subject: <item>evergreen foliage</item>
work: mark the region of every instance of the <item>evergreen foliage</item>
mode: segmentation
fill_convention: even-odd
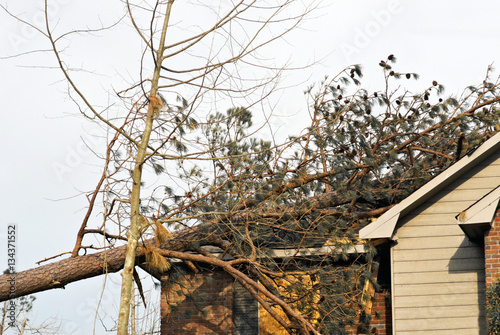
[[[370,318],[360,313],[369,297],[363,289],[367,281],[378,288],[370,270],[375,267],[375,248],[365,244],[365,253],[356,254],[354,247],[362,243],[357,237],[358,230],[380,215],[489,138],[497,131],[500,118],[498,84],[487,77],[481,85],[468,88],[462,97],[445,97],[443,86],[434,80],[418,94],[401,89],[404,81],[419,78],[415,73],[396,73],[393,55],[380,62],[385,83],[383,90],[369,91],[363,88],[361,66],[353,66],[305,92],[310,102],[310,121],[304,130],[281,143],[260,138],[254,127],[251,109],[239,107],[213,113],[203,119],[180,97],[178,106],[170,105],[158,115],[150,141],[145,169],[158,176],[154,187],[144,183],[140,214],[144,217],[143,236],[153,232],[148,222],[164,223],[172,231],[194,232],[188,239],[181,241],[186,251],[211,258],[205,247],[217,247],[234,259],[228,266],[248,274],[280,300],[284,301],[311,322],[323,334],[345,334],[346,325],[365,332]],[[130,186],[130,179],[120,177],[124,169],[132,170],[134,149],[123,145],[115,148],[111,144],[109,174],[115,180],[107,186],[111,197],[106,205],[106,220],[116,222],[118,227],[130,211],[126,202],[115,202]],[[140,120],[125,125],[123,131],[133,136],[140,136]],[[300,334],[305,328],[286,311],[291,330]],[[268,300],[270,306],[277,307],[277,302]]]
[[[342,334],[346,326],[369,322],[358,314],[367,298],[362,296],[363,286],[367,280],[376,285],[370,270],[376,250],[368,246],[365,255],[349,252],[354,245],[361,243],[356,236],[359,229],[398,202],[479,145],[494,133],[500,114],[495,104],[498,92],[497,84],[486,81],[478,87],[471,87],[464,97],[443,97],[443,86],[434,81],[420,93],[416,94],[400,89],[401,81],[417,77],[413,74],[396,73],[389,64],[395,63],[395,56],[381,62],[386,85],[382,91],[369,92],[361,87],[362,74],[360,66],[350,67],[332,79],[324,81],[318,89],[311,88],[305,91],[311,102],[309,126],[300,134],[279,145],[252,135],[252,112],[244,108],[232,108],[223,113],[218,112],[209,116],[207,122],[192,122],[203,133],[204,139],[198,138],[197,143],[207,143],[211,166],[200,164],[186,168],[185,160],[179,163],[180,178],[190,187],[184,195],[161,199],[162,208],[149,207],[148,211],[158,211],[160,222],[185,223],[185,229],[197,228],[199,232],[204,232],[206,240],[190,241],[190,248],[195,251],[205,244],[216,245],[242,262],[240,267],[261,279],[265,276],[270,280],[261,280],[268,289],[279,287],[274,292],[304,315],[314,318],[323,334]],[[284,258],[275,258],[276,250],[285,250],[290,254]],[[329,252],[315,252],[325,245],[329,246]],[[197,220],[180,220],[187,215]]]

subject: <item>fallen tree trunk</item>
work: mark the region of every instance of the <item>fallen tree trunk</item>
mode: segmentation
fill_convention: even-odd
[[[125,257],[126,246],[118,247],[88,255],[72,257],[63,260],[13,274],[5,274],[0,276],[0,302],[56,288],[63,288],[70,283],[104,274],[117,272],[123,268]],[[179,231],[173,234],[172,238],[161,245],[160,249],[178,252],[193,250],[193,243],[196,242],[197,246],[206,245],[219,245],[214,241],[220,239],[226,232],[222,227],[228,228],[216,220],[201,224],[193,229]],[[329,208],[333,204],[337,205],[339,200],[335,191],[310,198],[312,206],[307,212]],[[251,219],[254,215],[246,212],[231,215],[231,221],[240,222]],[[349,213],[350,215],[371,216],[377,216],[388,210],[392,206],[388,206],[369,213]],[[140,265],[143,261],[144,248],[138,247],[136,264]],[[293,214],[293,210],[281,208],[280,216],[286,213]],[[256,215],[263,219],[272,214]],[[336,216],[338,213],[325,213],[323,214]],[[302,215],[300,210],[294,210]]]
[[[247,246],[253,246],[248,224],[254,221],[258,222],[255,226],[256,231],[267,223],[273,224],[273,229],[291,230],[302,238],[297,248],[307,247],[307,240],[303,230],[296,231],[285,225],[280,227],[283,222],[282,217],[286,214],[294,222],[314,213],[323,216],[336,217],[340,216],[361,217],[379,215],[392,207],[387,206],[367,212],[357,212],[342,213],[335,209],[339,201],[346,201],[333,192],[328,192],[309,198],[306,205],[275,206],[273,211],[267,208],[242,210],[226,215],[211,216],[197,226],[177,231],[167,240],[162,243],[156,238],[144,241],[137,246],[135,264],[160,279],[159,270],[146,261],[151,253],[151,246],[156,247],[158,253],[164,257],[181,260],[195,267],[191,262],[206,263],[221,269],[240,282],[264,307],[268,312],[275,317],[284,329],[318,333],[313,324],[303,315],[294,309],[294,302],[280,293],[270,281],[267,285],[265,280],[254,281],[238,268],[243,262],[254,265],[256,254],[239,253],[233,241],[245,231],[249,241]],[[63,288],[70,283],[104,274],[117,272],[124,268],[126,249],[125,245],[87,255],[72,257],[14,274],[5,274],[0,277],[0,301],[3,301],[57,288]],[[235,259],[227,262],[210,254],[202,248],[206,246],[215,246],[222,249],[222,255],[231,255]],[[273,306],[279,306],[289,320],[289,324],[277,314]],[[265,266],[261,267],[257,266],[256,271],[265,270]],[[267,226],[263,231],[268,231]]]
[[[73,257],[28,270],[12,274],[5,274],[0,277],[0,301],[3,301],[39,292],[57,288],[62,288],[66,285],[73,282],[101,275],[107,273],[118,272],[123,266],[125,255],[125,246],[124,246],[89,255]]]
[[[4,301],[56,288],[64,288],[67,284],[81,280],[98,276],[103,274],[116,272],[122,269],[124,264],[126,245],[88,255],[72,257],[35,268],[12,274],[5,274],[0,276],[0,301]],[[200,240],[200,234],[195,231],[182,231],[177,234],[170,240],[164,243],[161,248],[174,251],[184,251],[188,249],[189,245],[188,241]],[[137,258],[142,258],[144,255],[144,248],[137,248]],[[141,263],[140,259],[137,264]]]

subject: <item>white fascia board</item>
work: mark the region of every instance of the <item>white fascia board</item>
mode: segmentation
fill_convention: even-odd
[[[368,248],[366,244],[357,244],[355,245],[349,245],[344,248],[336,246],[325,245],[321,247],[307,248],[300,248],[298,251],[296,248],[282,249],[273,249],[269,251],[268,256],[275,258],[300,257],[313,257],[316,255],[341,254],[341,253],[352,254],[363,254],[367,252]],[[216,247],[206,246],[202,248],[206,250],[219,259],[222,255],[224,260],[231,260],[235,259],[226,253],[223,253],[222,249]],[[173,259],[173,262],[182,262],[181,260]],[[196,252],[191,252],[194,254]]]
[[[400,212],[394,210],[394,213],[389,213],[398,206],[395,206],[378,219],[372,223],[363,228],[359,232],[359,238],[364,239],[391,238],[393,234],[394,230],[399,218]]]
[[[299,257],[302,256],[306,256],[323,255],[335,253],[338,254],[342,253],[353,254],[362,254],[367,252],[367,248],[365,244],[349,245],[347,249],[341,248],[334,246],[323,246],[319,248],[302,248],[299,250],[293,248],[289,249],[274,249],[269,252],[269,256],[276,258],[283,258],[295,256]]]
[[[361,229],[359,233],[360,238],[366,239],[383,238],[392,238],[398,219],[403,217],[411,211],[419,206],[452,182],[472,168],[491,154],[500,148],[500,133],[497,133],[469,155],[467,155],[428,182],[397,205],[385,213],[372,223]]]
[[[457,216],[457,218],[460,224],[474,224],[491,223],[495,214],[500,198],[500,185],[485,196],[467,209]]]

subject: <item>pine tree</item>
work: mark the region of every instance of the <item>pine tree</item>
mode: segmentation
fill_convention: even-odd
[[[367,281],[375,285],[371,274],[376,250],[369,246],[366,254],[359,255],[348,252],[358,243],[357,231],[371,220],[386,211],[495,133],[500,114],[496,106],[498,85],[487,80],[479,87],[469,87],[465,98],[443,97],[444,87],[434,80],[422,93],[416,94],[397,88],[401,81],[418,75],[396,73],[392,68],[395,58],[392,54],[381,64],[386,85],[384,90],[370,93],[361,88],[361,67],[350,67],[334,78],[324,82],[316,93],[312,87],[306,93],[311,99],[311,123],[302,133],[279,145],[250,135],[252,123],[251,111],[244,108],[233,108],[224,113],[215,113],[201,128],[209,146],[211,162],[209,177],[199,165],[185,170],[185,162],[179,162],[180,179],[193,186],[182,196],[175,196],[173,190],[169,205],[163,198],[162,207],[149,209],[159,213],[159,221],[169,224],[172,230],[183,218],[196,218],[195,221],[184,220],[186,230],[196,229],[199,238],[190,240],[188,249],[202,253],[201,245],[216,245],[235,258],[238,264],[264,287],[303,315],[323,333],[336,334],[347,326],[355,326],[359,320],[359,312],[368,298],[361,295]],[[303,328],[286,310],[291,331]],[[291,256],[276,259],[275,251],[287,249]],[[331,252],[313,252],[326,244]]]

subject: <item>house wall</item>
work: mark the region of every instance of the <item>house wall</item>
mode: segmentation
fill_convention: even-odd
[[[396,232],[397,242],[391,250],[393,271],[392,285],[394,313],[394,330],[396,335],[417,334],[421,335],[430,334],[436,335],[443,334],[486,334],[486,325],[484,315],[485,263],[483,246],[470,241],[458,226],[455,216],[500,184],[500,152],[497,152],[447,187],[419,208],[402,219],[398,224]]]
[[[207,335],[223,334],[228,335],[249,335],[282,334],[281,330],[266,318],[262,316],[263,312],[253,298],[238,284],[234,283],[232,277],[220,271],[185,275],[180,284],[176,284],[170,287],[164,286],[162,290],[161,311],[161,335],[190,335],[194,334]],[[384,291],[375,293],[372,309],[372,321],[369,328],[371,334],[386,335],[391,334],[391,317],[390,294]],[[355,328],[348,329],[349,334],[358,334]]]
[[[368,328],[369,334],[388,335],[392,334],[391,300],[391,296],[389,292],[383,291],[381,292],[376,292],[374,298],[372,308],[372,318],[370,324]],[[348,334],[353,335],[358,333],[356,327],[347,327]]]
[[[232,318],[233,298],[233,286],[231,277],[222,272],[208,272],[201,275],[189,274],[185,275],[180,284],[176,284],[169,287],[162,287],[161,312],[161,335],[181,335],[185,334],[212,335],[221,334],[219,335],[233,334],[233,322]]]
[[[386,292],[380,292],[375,294],[375,300],[373,304],[372,315],[372,320],[370,326],[370,334],[388,335],[392,334],[392,318],[391,297],[390,293]]]
[[[491,229],[485,234],[485,264],[486,286],[487,288],[492,284],[497,281],[500,276],[500,209],[498,209],[494,218]]]

